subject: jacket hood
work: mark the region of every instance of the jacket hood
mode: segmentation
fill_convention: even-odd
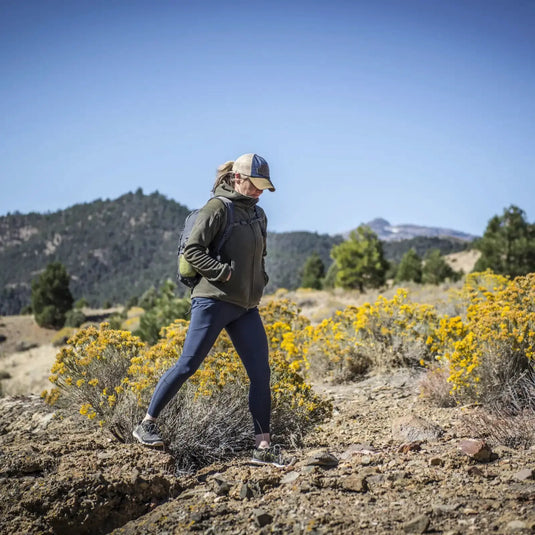
[[[258,203],[258,199],[250,197],[243,195],[235,190],[231,187],[226,184],[220,184],[216,189],[213,196],[222,196],[227,198],[244,206],[251,207]]]

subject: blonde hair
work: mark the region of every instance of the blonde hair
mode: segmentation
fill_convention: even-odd
[[[216,173],[216,179],[213,186],[212,190],[214,193],[216,189],[220,184],[224,183],[232,187],[233,187],[234,183],[234,175],[232,171],[234,161],[228,161],[218,166]]]

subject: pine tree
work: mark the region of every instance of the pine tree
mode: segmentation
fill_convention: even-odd
[[[322,287],[322,281],[325,275],[325,267],[323,262],[318,254],[314,252],[307,259],[303,267],[301,285],[302,288],[310,288],[320,290]]]
[[[438,249],[432,249],[426,254],[422,272],[422,282],[429,284],[438,284],[447,280],[453,281],[457,280],[461,277],[461,273],[455,271],[446,261]]]
[[[336,263],[338,270],[336,278],[336,286],[348,289],[358,289],[362,292],[366,287],[377,288],[385,284],[388,265],[383,253],[382,245],[377,236],[368,226],[362,225],[355,230],[351,232],[348,240],[332,248],[331,255]]]
[[[411,248],[403,256],[398,267],[395,278],[395,282],[413,282],[420,283],[422,279],[422,260],[416,253],[415,249]]]
[[[482,238],[476,241],[475,246],[482,253],[476,264],[474,270],[479,271],[490,269],[496,273],[514,277],[527,274],[535,271],[535,224],[531,224],[526,221],[525,214],[519,207],[513,205],[505,209],[502,216],[494,216],[489,222]]]
[[[32,281],[32,308],[36,321],[39,326],[60,329],[65,323],[66,313],[72,308],[73,302],[73,298],[69,288],[70,278],[64,266],[59,262],[53,262],[47,266],[44,272],[38,277]]]

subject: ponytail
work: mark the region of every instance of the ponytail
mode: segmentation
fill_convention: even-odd
[[[212,190],[214,193],[216,189],[220,184],[224,183],[232,187],[234,180],[232,169],[235,161],[227,161],[218,167],[216,173],[216,179],[213,186]]]

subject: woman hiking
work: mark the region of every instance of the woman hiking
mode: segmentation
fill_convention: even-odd
[[[263,210],[256,205],[264,190],[275,191],[266,160],[257,154],[249,153],[219,166],[212,191],[214,195],[199,212],[184,250],[184,257],[201,277],[192,290],[191,318],[182,353],[176,364],[164,373],[157,384],[144,419],[133,431],[133,436],[141,443],[150,446],[162,446],[163,441],[155,421],[164,407],[177,393],[186,380],[199,368],[222,330],[226,330],[246,370],[250,381],[249,408],[253,419],[255,442],[252,462],[259,464],[281,464],[280,454],[271,446],[270,435],[271,397],[267,337],[257,308],[268,280],[264,265],[266,250],[266,220]],[[209,254],[210,246],[225,232],[228,214],[226,204],[218,196],[232,201],[233,225],[230,234],[223,244],[217,259]]]

